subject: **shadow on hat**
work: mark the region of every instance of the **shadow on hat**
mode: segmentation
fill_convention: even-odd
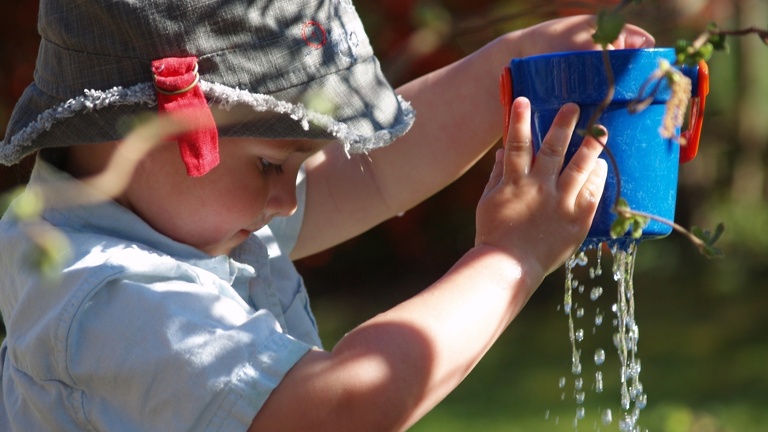
[[[139,118],[161,112],[182,112],[181,107],[209,107],[214,135],[228,137],[279,138],[339,140],[347,153],[364,153],[386,145],[407,132],[415,119],[415,111],[394,92],[384,77],[356,11],[349,0],[302,1],[188,0],[154,0],[148,3],[123,0],[41,0],[38,27],[42,37],[33,82],[25,91],[12,112],[4,141],[0,142],[0,164],[11,165],[39,149],[121,140]],[[206,157],[217,148],[202,143],[197,152]],[[202,119],[198,132],[212,126]],[[200,176],[213,167],[205,166],[197,172]],[[193,129],[191,141],[198,140]]]

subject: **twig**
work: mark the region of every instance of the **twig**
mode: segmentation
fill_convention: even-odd
[[[684,227],[673,221],[650,213],[639,211],[628,208],[614,208],[614,210],[618,216],[625,218],[630,218],[634,216],[641,217],[656,221],[669,226],[689,239],[694,245],[700,249],[702,249],[708,246],[703,240],[695,236],[694,234]]]

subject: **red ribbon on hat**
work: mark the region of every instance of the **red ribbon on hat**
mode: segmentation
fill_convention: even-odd
[[[152,61],[152,66],[155,86],[157,91],[158,111],[162,113],[166,113],[190,124],[193,128],[176,136],[182,158],[189,176],[197,177],[205,174],[219,164],[218,133],[216,125],[206,99],[199,85],[199,75],[197,71],[197,57],[179,58],[171,57]]]

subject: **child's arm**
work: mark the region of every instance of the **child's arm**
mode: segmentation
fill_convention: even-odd
[[[561,174],[564,153],[577,120],[578,107],[571,104],[561,109],[535,161],[531,167],[530,108],[526,100],[518,99],[514,105],[509,137],[504,151],[499,151],[490,179],[477,208],[477,244],[440,280],[416,296],[362,324],[344,337],[331,352],[311,351],[296,364],[274,391],[254,420],[250,430],[311,431],[377,431],[402,430],[413,424],[455,388],[476,364],[524,305],[544,276],[560,265],[581,243],[589,227],[603,188],[607,167],[604,161],[596,159],[602,147],[589,137]]]
[[[361,233],[381,222],[416,205],[457,178],[479,159],[502,135],[503,113],[499,100],[499,77],[504,67],[512,58],[547,52],[596,48],[591,39],[594,28],[593,17],[580,16],[552,21],[504,35],[466,58],[405,85],[397,90],[410,101],[417,112],[417,119],[411,131],[391,145],[367,155],[354,156],[350,159],[336,146],[328,146],[324,152],[308,162],[308,185],[307,206],[302,231],[292,257],[299,258],[325,249]],[[615,43],[617,48],[653,45],[651,36],[636,27],[627,26],[626,35]]]

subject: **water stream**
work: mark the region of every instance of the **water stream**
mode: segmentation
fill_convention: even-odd
[[[572,422],[574,429],[578,429],[579,424],[585,417],[589,390],[600,393],[604,390],[604,368],[611,366],[605,362],[614,352],[618,360],[619,404],[619,414],[615,414],[620,432],[643,432],[639,424],[640,411],[646,406],[647,397],[640,379],[641,364],[638,354],[639,329],[635,317],[633,274],[638,241],[621,240],[611,243],[587,244],[568,259],[565,264],[566,274],[563,307],[563,311],[567,317],[571,356],[571,374],[573,382],[573,398],[576,404],[576,411]],[[584,329],[585,324],[591,326],[591,335],[595,335],[604,323],[607,314],[597,304],[607,290],[601,285],[608,277],[602,279],[604,251],[610,252],[612,260],[612,278],[616,288],[615,301],[611,299],[612,339],[590,353],[582,355],[585,338],[590,337]],[[599,422],[606,426],[613,424],[615,415],[610,408],[597,407]],[[591,360],[593,364],[587,364],[590,371],[588,379],[591,385],[585,390],[586,369],[583,362]],[[566,377],[560,377],[561,400],[565,400]],[[600,432],[600,426],[595,421],[594,430]],[[594,256],[593,264],[589,263],[588,254]]]

